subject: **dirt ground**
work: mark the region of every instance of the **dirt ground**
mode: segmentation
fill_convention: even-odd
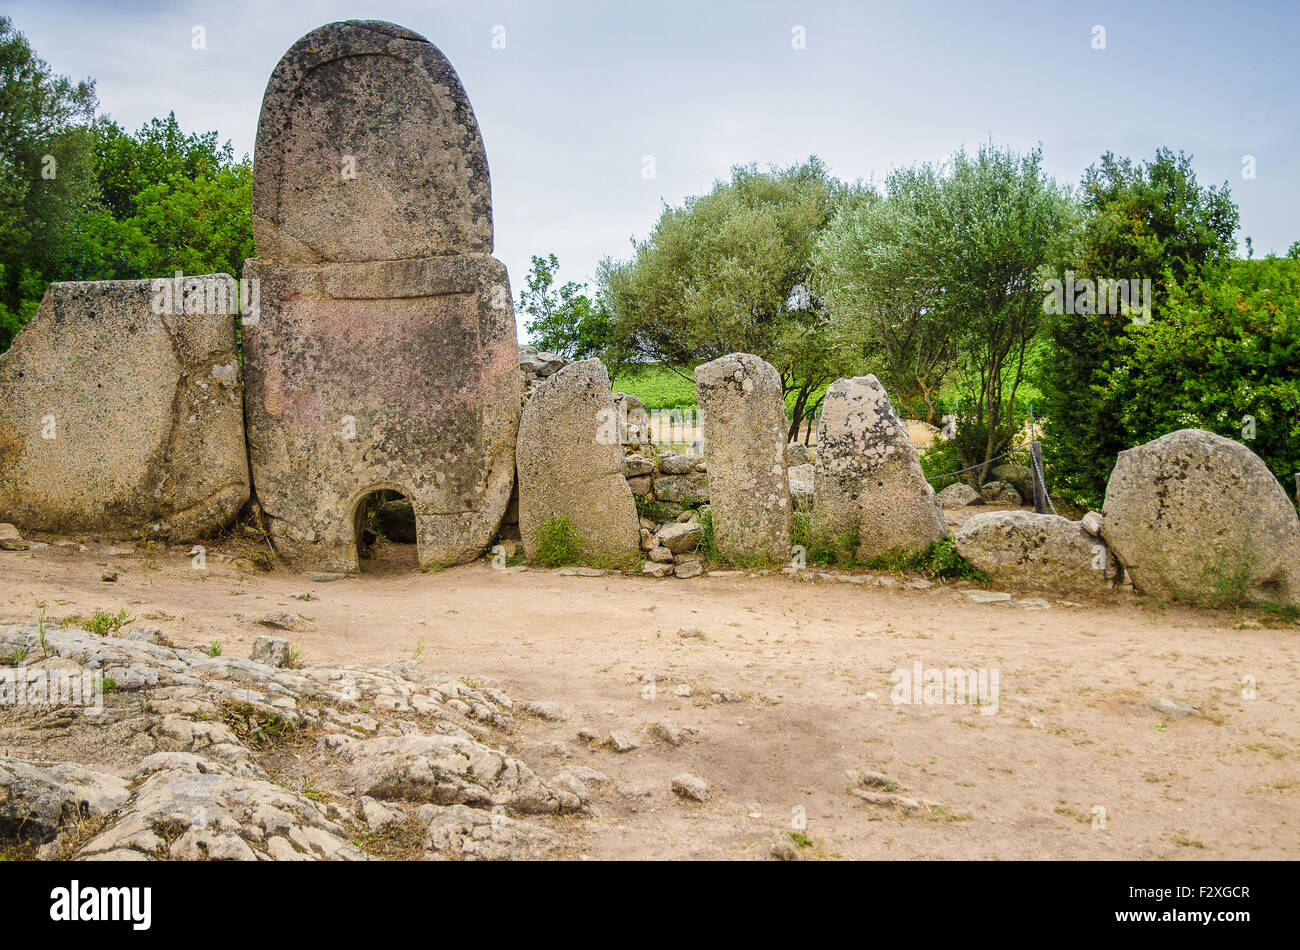
[[[595,789],[596,817],[563,820],[573,854],[593,858],[768,858],[772,842],[797,838],[797,854],[805,858],[984,859],[1086,858],[1201,859],[1300,857],[1299,627],[1272,627],[1252,613],[1194,611],[1130,597],[1086,605],[1050,598],[1051,610],[971,602],[953,586],[883,588],[782,576],[707,576],[691,580],[566,576],[544,570],[498,571],[485,561],[436,573],[418,573],[410,546],[390,545],[362,576],[317,584],[283,567],[265,574],[238,557],[238,545],[209,548],[205,569],[194,569],[188,549],[87,541],[22,553],[0,553],[0,621],[33,621],[44,604],[48,620],[125,608],[136,624],[160,627],[179,646],[220,642],[226,655],[246,655],[258,634],[257,617],[283,609],[309,620],[310,632],[284,634],[302,648],[306,661],[338,660],[378,664],[419,655],[426,668],[496,685],[518,700],[556,701],[566,713],[560,722],[520,716],[506,744],[546,779],[567,766],[590,765],[611,779]],[[893,703],[891,672],[923,666],[997,671],[997,705]],[[859,770],[885,774],[884,790],[934,803],[919,809],[867,802],[853,794]],[[706,805],[676,798],[669,783],[680,772],[697,773],[713,786]],[[635,735],[641,747],[624,754],[577,738],[582,727]],[[666,719],[695,732],[677,748],[652,737],[650,725]],[[1150,705],[1163,698],[1197,707],[1192,715],[1175,719]],[[119,572],[115,583],[100,580],[108,567]],[[678,636],[688,626],[704,637]]]

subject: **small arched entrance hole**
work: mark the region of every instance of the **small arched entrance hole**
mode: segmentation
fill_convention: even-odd
[[[413,508],[408,498],[396,490],[380,489],[369,493],[358,502],[354,517],[354,534],[360,571],[371,573],[391,573],[412,571],[418,568],[415,518]]]

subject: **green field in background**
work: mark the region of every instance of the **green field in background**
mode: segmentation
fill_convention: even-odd
[[[613,391],[629,393],[640,399],[648,410],[683,408],[696,408],[697,400],[693,380],[663,367],[655,366],[636,373],[622,373],[612,381]],[[792,410],[795,399],[794,393],[787,396],[787,411]],[[814,396],[820,396],[824,390],[824,385]]]
[[[693,380],[665,368],[655,366],[636,373],[619,375],[611,382],[614,392],[624,392],[637,397],[643,402],[648,410],[682,408],[692,408],[696,406],[697,398]]]

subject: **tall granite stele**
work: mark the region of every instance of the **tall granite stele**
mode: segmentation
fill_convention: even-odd
[[[738,564],[782,563],[789,557],[791,504],[787,479],[786,452],[787,419],[780,376],[775,368],[754,354],[734,353],[695,367],[694,372],[708,466],[707,474],[716,545],[723,558]]]
[[[420,565],[439,566],[473,560],[494,536],[511,495],[519,404],[518,353],[507,271],[494,257],[489,175],[477,122],[457,74],[439,50],[411,30],[378,21],[349,21],[326,25],[301,38],[283,57],[268,82],[258,129],[253,172],[254,239],[259,258],[246,263],[247,275],[261,281],[261,320],[244,331],[247,430],[254,489],[276,549],[300,570],[356,571],[358,507],[376,489],[398,490],[413,502]]]

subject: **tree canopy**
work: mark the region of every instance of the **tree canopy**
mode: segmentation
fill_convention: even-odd
[[[251,165],[247,158],[236,161],[229,143],[219,144],[217,133],[185,134],[172,113],[130,134],[99,112],[91,81],[76,83],[51,71],[7,18],[0,18],[0,120],[7,133],[0,141],[0,352],[36,311],[48,282],[63,280],[136,279],[171,276],[177,270],[190,274],[225,272],[237,276],[253,250],[251,223]]]
[[[847,191],[814,156],[802,164],[763,171],[752,165],[733,168],[730,180],[718,182],[710,193],[689,199],[679,207],[666,207],[647,240],[634,243],[634,256],[627,262],[604,261],[600,274],[601,292],[612,314],[612,341],[608,353],[617,365],[656,363],[689,374],[694,365],[734,352],[749,352],[764,358],[779,371],[785,393],[793,397],[791,438],[796,434],[803,415],[816,407],[821,389],[851,366],[853,354],[836,347],[825,332],[830,318],[811,286],[813,248]]]

